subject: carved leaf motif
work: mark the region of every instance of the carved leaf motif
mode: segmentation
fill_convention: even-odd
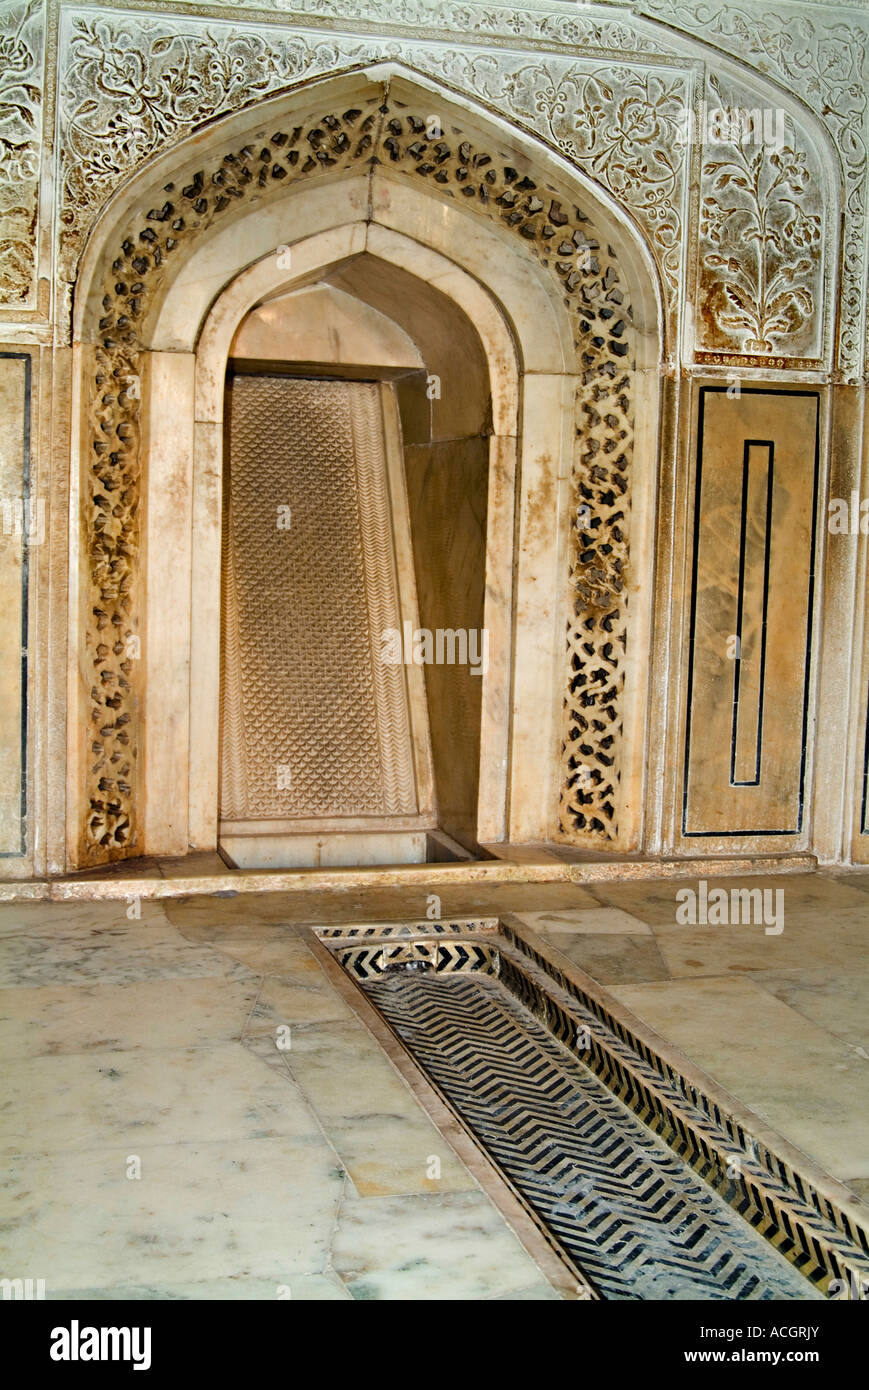
[[[702,167],[705,179],[700,231],[702,251],[702,266],[719,276],[708,284],[706,302],[719,335],[729,335],[733,346],[744,351],[747,339],[767,342],[778,352],[788,352],[788,339],[800,332],[812,317],[820,283],[820,266],[799,252],[821,238],[821,217],[805,211],[798,202],[808,182],[804,153],[787,146],[774,152],[762,148],[751,152],[734,143],[724,159],[707,160]],[[793,286],[788,312],[784,314],[776,297],[783,283]],[[719,87],[714,84],[718,100],[725,101]]]
[[[842,166],[846,191],[839,340],[839,363],[849,380],[859,379],[867,346],[864,329],[869,330],[869,318],[865,313],[867,182],[866,116],[869,105],[869,74],[866,69],[869,38],[866,16],[857,10],[846,19],[832,12],[814,16],[790,10],[785,14],[753,4],[749,7],[698,0],[646,0],[649,13],[660,16],[669,25],[675,25],[778,79],[787,89],[802,97],[828,128]]]
[[[752,313],[752,305],[745,294],[736,286],[732,284],[725,284],[724,289],[727,299],[748,315]],[[747,318],[746,322],[751,321]]]
[[[38,83],[41,79],[43,36],[41,3],[37,0],[5,7],[0,13],[0,149],[3,153],[0,168],[0,303],[21,307],[33,302],[36,274],[36,228],[42,94]]]

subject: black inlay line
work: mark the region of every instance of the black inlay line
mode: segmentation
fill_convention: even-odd
[[[869,794],[869,687],[867,687],[866,716],[864,742],[864,754],[860,830],[861,835],[869,834],[869,826],[867,826],[867,794]]]
[[[19,823],[20,831],[18,851],[0,851],[0,858],[19,858],[26,854],[28,697],[27,690],[28,661],[29,550],[27,505],[30,501],[31,405],[32,359],[30,353],[0,352],[0,359],[20,361],[24,362],[24,415],[22,441],[22,514],[21,591],[22,605],[20,662],[21,666],[21,771],[19,795]],[[29,516],[32,521],[32,508]]]
[[[730,786],[760,786],[762,743],[770,566],[774,455],[774,441],[745,439],[744,443],[737,608],[737,647],[734,663],[734,688],[731,745]],[[737,779],[736,772],[742,651],[748,507],[748,494],[751,470],[750,450],[755,447],[768,449],[768,457],[766,486],[767,492],[764,543],[764,554],[757,711],[754,776],[750,779]]]
[[[735,838],[747,836],[794,836],[802,831],[805,812],[805,787],[807,760],[807,739],[812,661],[811,639],[813,630],[817,533],[817,512],[820,464],[820,392],[804,390],[787,391],[758,387],[741,387],[741,394],[774,397],[800,397],[815,401],[815,426],[812,515],[804,678],[801,753],[797,801],[796,827],[790,828],[751,828],[728,830],[688,830],[687,826],[696,633],[701,506],[705,403],[707,394],[727,393],[730,387],[706,385],[700,388],[698,411],[695,486],[689,641],[684,752],[683,761],[682,834],[684,838]]]

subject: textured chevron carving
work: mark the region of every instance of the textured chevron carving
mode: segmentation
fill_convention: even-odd
[[[656,1140],[604,1084],[566,1052],[491,976],[478,969],[471,973],[385,972],[365,984],[366,991],[569,1256],[604,1298],[625,1300],[683,1298],[718,1300],[811,1299],[812,1288],[675,1155]]]
[[[743,1244],[745,1228],[735,1227],[735,1249],[762,1254],[761,1278],[774,1277],[761,1292],[739,1263],[717,1267],[728,1293],[705,1293],[705,1297],[812,1297],[809,1285],[789,1283],[778,1263],[765,1264],[771,1246],[812,1284],[824,1288],[831,1279],[862,1287],[869,1278],[869,1229],[743,1125],[721,1101],[632,1031],[613,1010],[562,970],[539,949],[538,944],[497,918],[354,925],[319,930],[318,935],[372,999],[581,1270],[610,1269],[604,1248],[582,1255],[572,1242],[589,1214],[621,1223],[635,1200],[655,1222],[680,1193],[680,1173],[700,1179],[767,1244]],[[557,1187],[566,1161],[563,1139],[571,1162],[572,1127],[563,1133],[561,1101],[579,1091],[597,1109],[582,1156],[589,1168],[568,1191]],[[641,1144],[634,1192],[629,1181],[623,1206],[618,1175],[611,1181],[609,1155],[625,1141]],[[539,1118],[548,1148],[545,1181],[518,1141],[527,1132],[528,1113],[540,1104]],[[651,1157],[655,1172],[666,1176],[667,1193],[649,1187],[651,1211],[645,1209],[643,1165]],[[656,1271],[624,1270],[624,1280],[639,1278],[639,1292],[627,1293],[618,1270],[612,1275],[620,1291],[605,1297],[660,1297],[642,1292],[643,1280]],[[431,991],[430,985],[465,979],[471,991]],[[700,1258],[699,1278],[704,1279],[706,1238],[697,1226]],[[611,1133],[612,1144],[595,1157],[595,1136]],[[640,1130],[624,1129],[622,1103]],[[659,1139],[677,1157],[675,1168],[657,1146]],[[575,1112],[582,1132],[589,1116],[579,1104]],[[769,1293],[783,1277],[790,1293]],[[714,1213],[721,1209],[701,1198],[699,1209]],[[603,1092],[589,1087],[589,1077],[602,1084]]]
[[[869,1232],[763,1143],[747,1132],[742,1124],[631,1031],[618,1017],[578,986],[521,935],[504,926],[499,948],[499,976],[514,995],[545,1024],[548,1032],[572,1049],[576,1047],[578,1025],[588,1030],[588,1045],[581,1057],[609,1089],[812,1281],[824,1285],[830,1278],[865,1281],[869,1278]],[[740,1156],[741,1177],[734,1179],[727,1170],[734,1152]]]

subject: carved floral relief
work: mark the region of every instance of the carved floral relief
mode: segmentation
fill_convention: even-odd
[[[869,113],[869,16],[856,10],[845,19],[841,12],[812,15],[805,11],[781,13],[770,6],[665,0],[647,0],[645,8],[650,14],[699,37],[777,79],[785,88],[803,99],[827,126],[840,162],[845,192],[839,335],[839,364],[847,379],[856,380],[865,361],[867,320],[865,303],[867,207],[867,117]]]
[[[659,261],[672,325],[680,299],[690,147],[679,137],[691,99],[691,67],[665,67],[638,56],[654,42],[636,26],[543,12],[517,17],[517,38],[531,26],[554,42],[631,44],[639,60],[617,65],[550,52],[532,58],[473,46],[367,37],[249,25],[242,29],[221,22],[70,10],[62,43],[62,273],[70,278],[85,234],[99,207],[132,170],[209,119],[243,108],[305,79],[367,62],[397,60],[495,109],[539,136],[610,192],[641,224]],[[818,359],[820,352],[822,251],[820,191],[814,155],[804,136],[788,122],[789,144],[768,162],[737,141],[729,151],[704,152],[700,242],[701,297],[697,344],[702,353],[746,353],[792,360]],[[383,17],[384,30],[401,23],[420,26],[448,23],[469,34],[485,33],[478,8],[410,3]],[[825,69],[853,76],[857,56],[850,48],[837,66],[828,54]],[[338,21],[329,0],[310,0],[303,12]],[[821,83],[820,49],[813,64],[800,63],[805,82]],[[756,105],[756,95],[730,92],[727,99]],[[510,30],[504,11],[496,22]]]
[[[42,0],[0,5],[0,304],[17,308],[31,307],[35,300],[37,261],[37,232],[42,103],[43,21]]]
[[[245,107],[302,79],[352,65],[363,53],[362,43],[325,41],[217,26],[176,28],[161,21],[132,15],[110,18],[99,12],[68,14],[63,50],[66,55],[60,91],[63,138],[61,196],[62,268],[71,276],[86,231],[104,202],[130,173],[154,155],[189,134],[198,124]]]
[[[307,33],[281,34],[265,27],[240,30],[191,20],[185,24],[128,15],[121,18],[88,11],[68,16],[61,90],[61,115],[65,134],[62,178],[63,266],[70,275],[86,231],[103,202],[131,170],[205,120],[240,109],[301,80],[368,61],[403,61],[465,93],[473,101],[490,103],[546,140],[629,206],[646,229],[661,259],[675,305],[681,237],[681,159],[674,147],[674,133],[684,101],[685,73],[646,72],[549,56],[517,67],[516,56],[420,43],[411,48],[385,38],[360,40]],[[604,36],[613,41],[633,37],[624,29]]]
[[[741,89],[725,88],[710,77],[703,124],[701,213],[699,229],[700,307],[697,349],[820,359],[822,353],[824,244],[822,178],[813,154],[782,109],[750,107],[751,95]]]
[[[564,156],[603,186],[638,218],[656,250],[674,302],[678,292],[680,251],[683,229],[681,212],[684,160],[676,140],[687,98],[685,72],[581,64],[552,59],[515,65],[490,55],[484,57],[453,53],[441,55],[428,69],[469,93],[476,93],[548,140]]]

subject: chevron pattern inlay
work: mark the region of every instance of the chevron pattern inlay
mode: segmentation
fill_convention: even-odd
[[[434,964],[440,944],[429,943],[425,959],[383,961],[384,948],[367,945],[363,988],[540,1220],[605,1299],[803,1300],[821,1297],[818,1291],[585,1067],[492,975],[492,962]],[[359,979],[356,959],[348,965]]]

